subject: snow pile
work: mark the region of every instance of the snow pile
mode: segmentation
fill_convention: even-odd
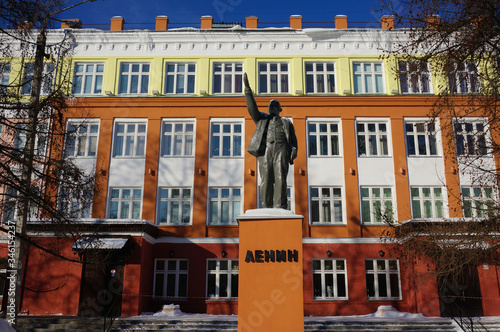
[[[415,319],[426,318],[421,314],[419,313],[417,314],[401,312],[397,311],[394,307],[390,306],[379,306],[376,312],[372,314],[367,316],[377,317],[394,318],[406,318]]]
[[[184,315],[184,313],[180,310],[180,306],[178,305],[171,304],[167,305],[163,305],[162,309],[163,310],[153,314],[153,316],[158,317],[171,317],[175,316]]]

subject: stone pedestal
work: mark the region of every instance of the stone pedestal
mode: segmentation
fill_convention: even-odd
[[[238,307],[238,332],[254,332],[285,331],[289,332],[304,331],[303,298],[303,267],[302,228],[303,216],[296,215],[289,211],[281,209],[257,209],[248,211],[243,215],[238,217],[239,227],[239,284]]]

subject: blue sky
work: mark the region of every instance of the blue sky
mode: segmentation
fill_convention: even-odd
[[[154,24],[156,15],[167,15],[174,28],[176,23],[200,23],[200,16],[207,15],[213,16],[215,22],[244,22],[246,16],[259,16],[259,23],[278,22],[288,22],[290,15],[302,15],[305,28],[307,22],[332,22],[336,15],[348,15],[348,22],[353,22],[352,26],[360,27],[369,25],[365,22],[378,22],[381,14],[374,12],[378,7],[377,0],[358,0],[354,2],[343,0],[291,0],[287,1],[253,0],[147,0],[98,0],[94,2],[88,2],[59,15],[59,18],[80,18],[85,27],[91,24],[109,24],[111,16],[123,16],[126,23],[147,23]],[[69,0],[67,5],[78,4],[79,0]],[[151,28],[144,25],[144,29]]]

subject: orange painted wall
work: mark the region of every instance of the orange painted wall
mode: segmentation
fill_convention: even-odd
[[[80,282],[82,274],[82,264],[68,261],[61,259],[33,247],[30,247],[25,266],[24,288],[20,308],[21,312],[40,315],[51,314],[76,315],[78,312],[80,289]],[[79,260],[79,256],[72,252],[71,247],[74,242],[69,239],[58,239],[47,238],[43,239],[37,239],[41,244],[56,251],[69,258]]]

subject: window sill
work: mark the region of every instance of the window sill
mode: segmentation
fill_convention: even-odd
[[[344,302],[349,301],[349,298],[317,298],[313,298],[313,301],[324,302],[330,301],[333,302]]]
[[[367,298],[367,301],[374,301],[372,302],[379,301],[402,301],[402,298]]]
[[[334,223],[325,223],[313,222],[315,223],[310,223],[311,226],[346,226],[346,223],[342,222]]]

